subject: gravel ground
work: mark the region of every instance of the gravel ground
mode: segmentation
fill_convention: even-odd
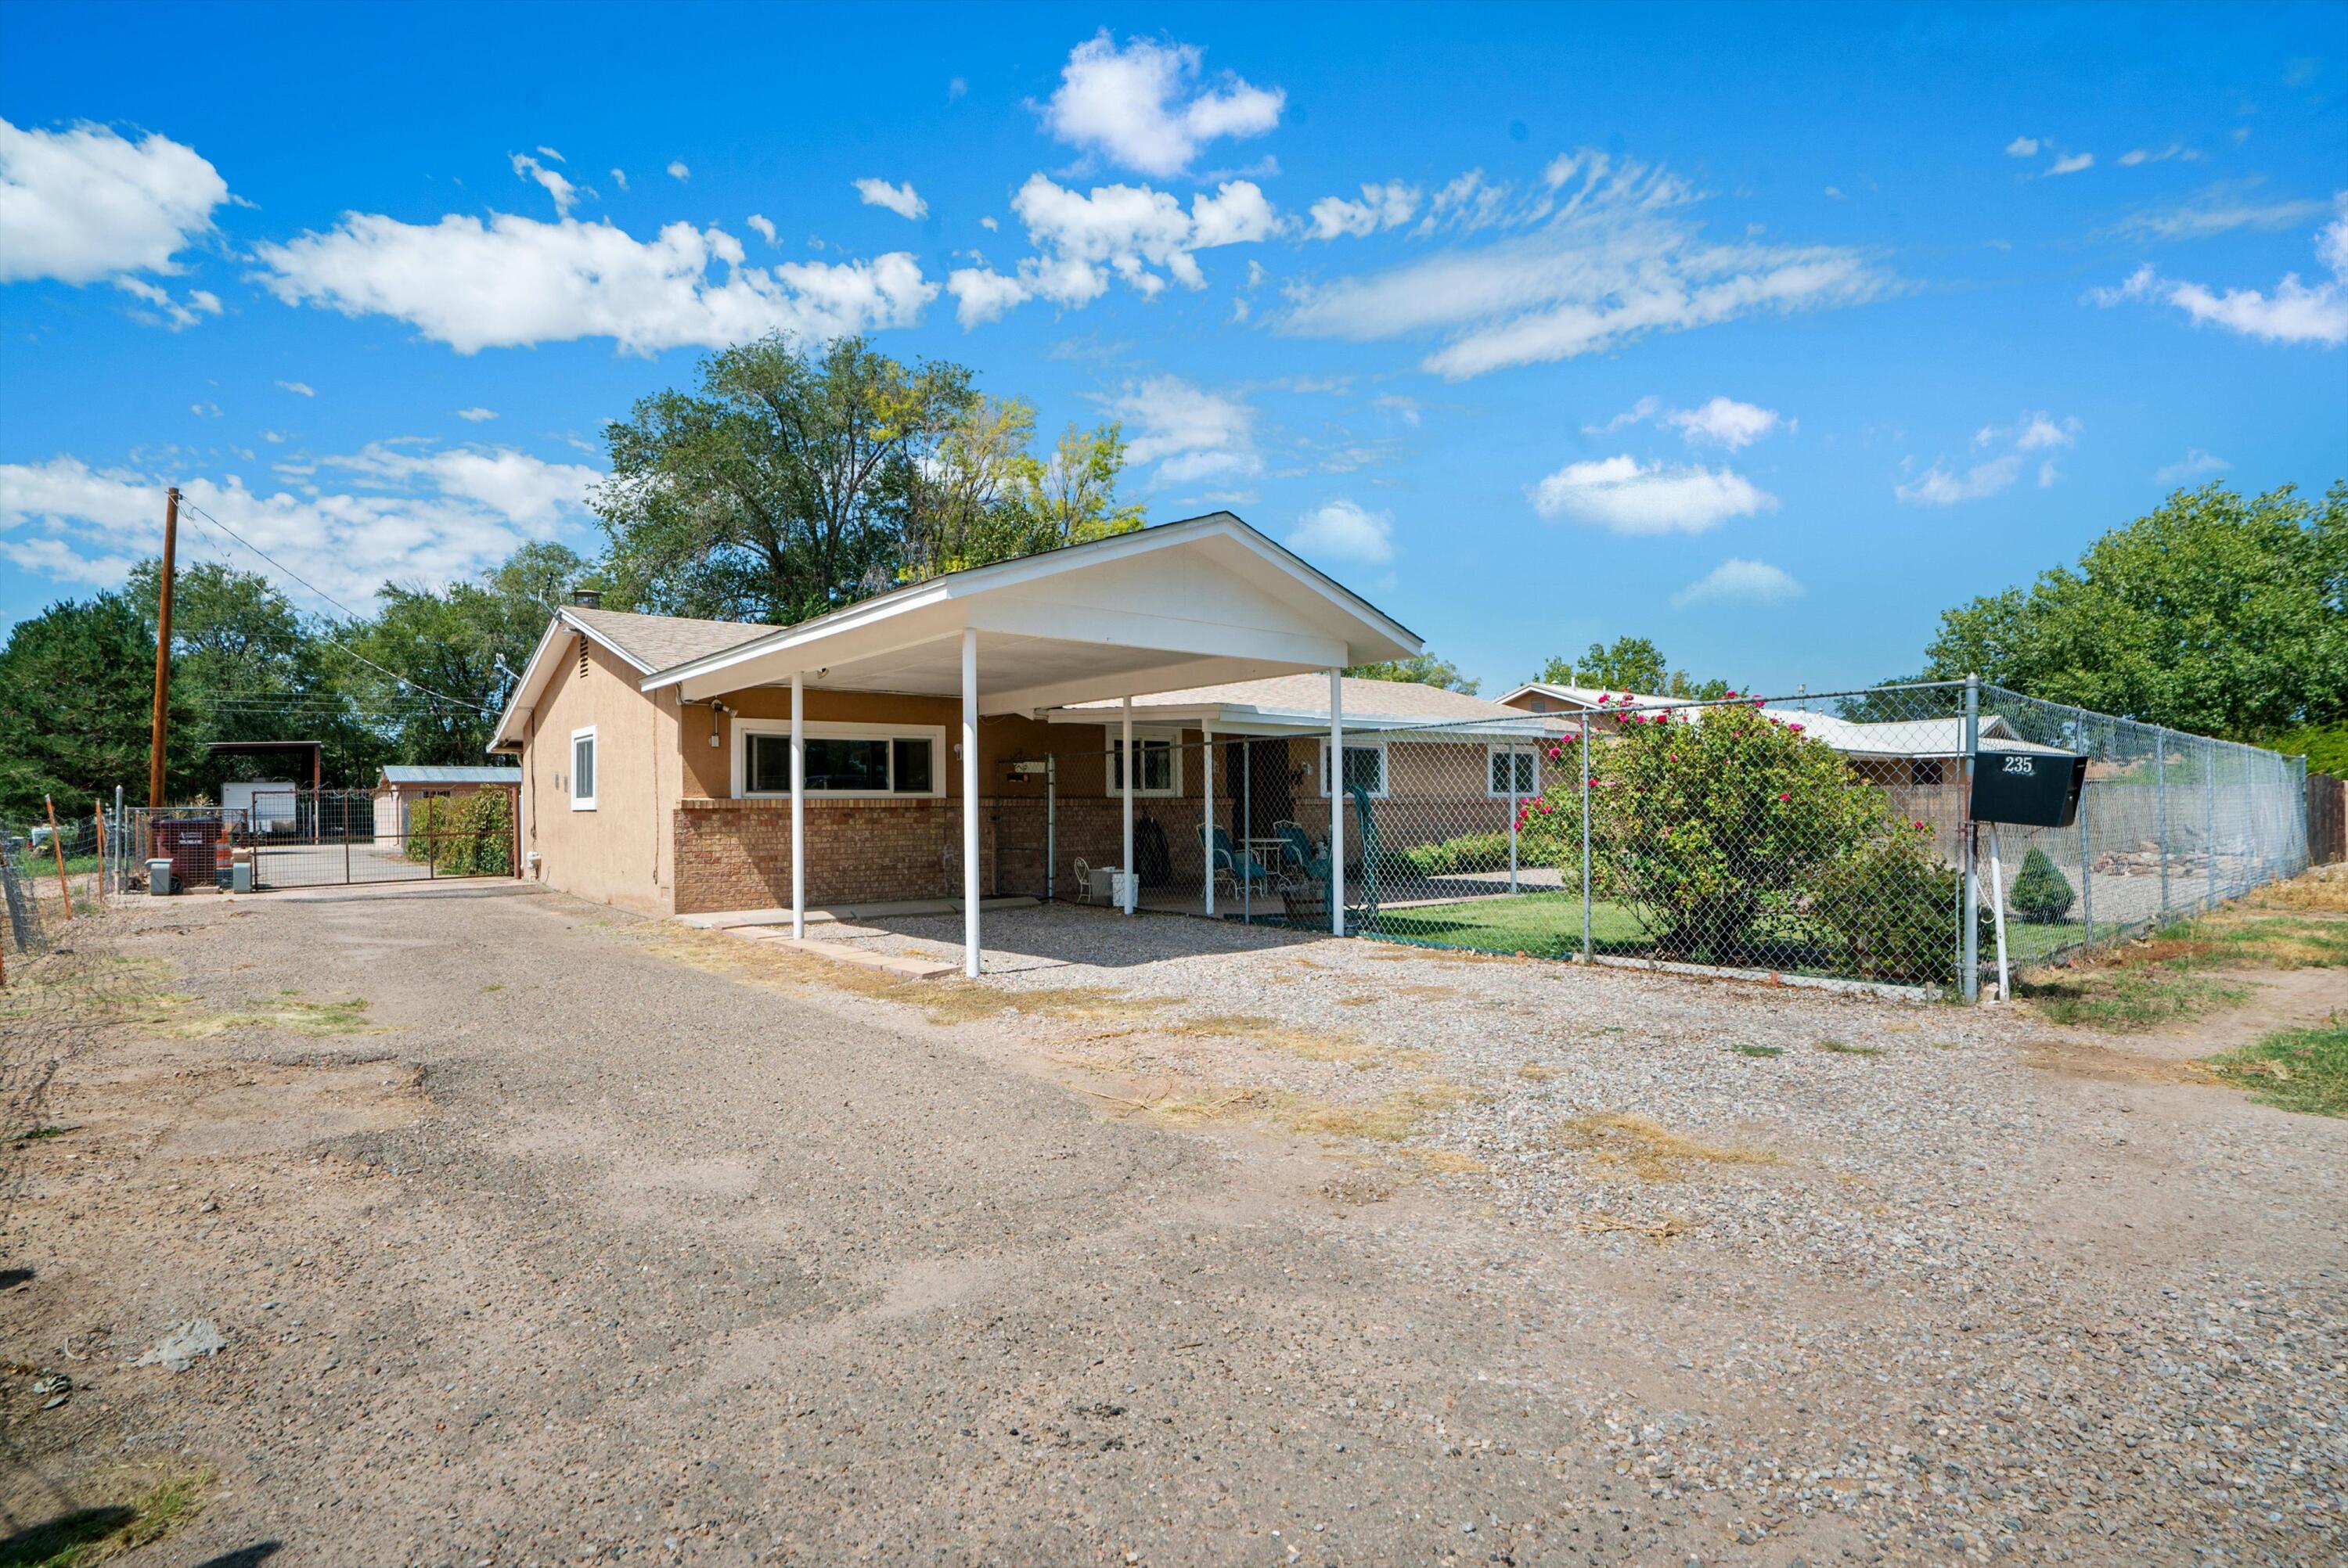
[[[990,915],[1003,971],[980,985],[903,983],[544,896],[445,889],[143,906],[80,938],[81,958],[198,999],[77,1050],[51,1080],[42,1114],[76,1131],[29,1145],[6,1225],[0,1359],[48,1368],[71,1336],[74,1397],[45,1411],[22,1374],[0,1381],[18,1524],[88,1501],[124,1462],[203,1463],[220,1478],[198,1521],[148,1555],[190,1564],[275,1542],[273,1563],[746,1562],[1757,1563],[1961,1561],[2326,1563],[2348,1560],[2348,1125],[2260,1108],[2178,1066],[2188,1042],[2107,1042],[2026,1016],[1438,954],[1072,908]],[[183,1373],[119,1366],[191,1316],[218,1321],[229,1348]],[[911,920],[822,935],[898,951],[950,951],[957,922]],[[360,997],[366,1034],[303,1007]]]

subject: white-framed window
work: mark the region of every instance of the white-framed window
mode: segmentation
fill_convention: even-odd
[[[591,726],[572,731],[571,740],[571,808],[575,811],[595,809],[598,773],[598,743],[596,726]]]
[[[1136,765],[1134,794],[1138,797],[1171,797],[1181,794],[1182,781],[1180,730],[1136,726],[1133,733]],[[1107,726],[1107,795],[1121,798],[1124,781],[1120,723]]]
[[[1356,743],[1349,740],[1345,744],[1344,771],[1347,788],[1363,787],[1372,798],[1385,798],[1388,783],[1386,748],[1385,742]],[[1323,798],[1329,794],[1329,742],[1323,738],[1318,744],[1318,792]]]
[[[1540,794],[1540,748],[1526,744],[1494,743],[1488,745],[1488,794],[1493,798],[1526,797]]]
[[[942,726],[868,724],[809,721],[806,725],[805,793],[810,798],[940,797],[945,794],[945,732]],[[790,728],[788,721],[736,719],[733,723],[733,786],[736,798],[788,798],[790,788]]]

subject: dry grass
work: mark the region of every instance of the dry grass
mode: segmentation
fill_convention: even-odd
[[[370,1023],[365,1015],[369,1003],[362,998],[345,1001],[320,1003],[292,999],[276,1006],[228,1013],[178,1015],[157,1031],[164,1036],[186,1039],[208,1039],[236,1030],[253,1029],[276,1029],[314,1035],[335,1035],[386,1032],[386,1027]]]
[[[1398,1143],[1416,1134],[1429,1118],[1454,1108],[1468,1097],[1466,1089],[1444,1080],[1430,1080],[1410,1090],[1397,1091],[1367,1103],[1334,1103],[1295,1095],[1282,1096],[1274,1105],[1276,1116],[1292,1132],[1324,1137],[1343,1137]]]
[[[2348,914],[2348,865],[2316,867],[2298,877],[2266,887],[2244,901],[2249,905],[2259,907]]]
[[[1589,1153],[1596,1163],[1623,1166],[1641,1178],[1652,1181],[1673,1180],[1688,1173],[1691,1167],[1704,1164],[1759,1165],[1779,1163],[1775,1152],[1713,1145],[1668,1130],[1646,1116],[1624,1112],[1583,1115],[1560,1122],[1551,1138],[1563,1150]]]
[[[932,1024],[949,1025],[1015,1014],[1092,1021],[1143,1018],[1169,1005],[1159,999],[1127,996],[1105,988],[1050,988],[1014,992],[963,980],[918,979],[784,948],[681,925],[651,925],[645,950],[707,971],[798,994],[824,991],[844,992],[919,1007]]]
[[[1309,1060],[1359,1065],[1390,1062],[1417,1054],[1386,1050],[1347,1031],[1302,1030],[1255,1015],[1211,1014],[1180,1020],[1159,1026],[1158,1032],[1178,1036],[1234,1040],[1289,1053]]]
[[[1574,1229],[1581,1234],[1592,1235],[1628,1233],[1645,1235],[1660,1245],[1694,1230],[1693,1223],[1678,1215],[1667,1214],[1653,1222],[1637,1221],[1605,1211],[1595,1211],[1574,1222]]]
[[[1516,1069],[1516,1076],[1528,1081],[1536,1082],[1546,1082],[1562,1075],[1560,1071],[1538,1062],[1527,1061]]]
[[[88,1568],[158,1541],[201,1512],[213,1476],[208,1470],[169,1472],[157,1479],[152,1472],[127,1471],[92,1490],[122,1499],[117,1503],[84,1508],[0,1539],[0,1568]]]
[[[1440,1148],[1412,1147],[1403,1150],[1404,1153],[1432,1173],[1448,1174],[1467,1174],[1480,1173],[1489,1169],[1484,1163],[1461,1152]]]

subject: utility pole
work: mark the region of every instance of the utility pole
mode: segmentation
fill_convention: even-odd
[[[150,739],[149,807],[160,809],[165,803],[165,767],[172,601],[174,582],[177,517],[180,492],[174,487],[167,489],[166,522],[159,593],[156,666]]]

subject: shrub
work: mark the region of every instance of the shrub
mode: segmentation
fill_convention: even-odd
[[[1905,984],[1951,984],[1957,977],[1962,877],[1957,869],[1941,864],[1931,849],[1930,833],[1887,823],[1886,830],[1854,852],[1820,869],[1807,888],[1812,917],[1834,949],[1836,968],[1853,977]]]
[[[1420,877],[1467,872],[1490,871],[1507,866],[1508,840],[1505,833],[1471,834],[1436,843],[1406,847],[1399,856]],[[1520,846],[1520,864],[1524,863]]]
[[[2075,891],[2054,862],[2041,848],[2030,848],[2007,898],[2009,908],[2024,921],[2037,924],[2054,924],[2063,920],[2075,899]]]
[[[465,796],[428,797],[416,801],[409,806],[408,829],[403,851],[407,860],[433,863],[439,873],[451,876],[508,876],[512,870],[509,795],[503,789],[485,789]]]

